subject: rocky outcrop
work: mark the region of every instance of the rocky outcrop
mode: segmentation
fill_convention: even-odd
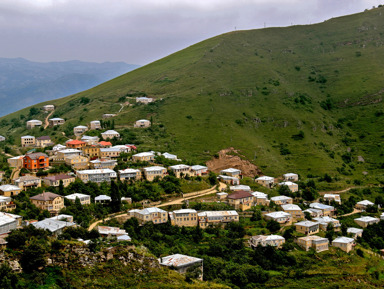
[[[139,253],[136,247],[132,246],[129,247],[125,246],[120,246],[104,248],[97,252],[92,252],[85,244],[74,242],[64,243],[58,248],[47,253],[47,265],[52,266],[56,266],[64,268],[78,268],[98,265],[113,260],[118,260],[123,266],[136,265],[131,267],[139,272],[145,268],[151,267],[152,268],[158,268],[159,264],[157,259],[144,253]],[[14,272],[21,272],[22,269],[19,263],[19,260],[4,252],[0,252],[0,263],[7,262]]]

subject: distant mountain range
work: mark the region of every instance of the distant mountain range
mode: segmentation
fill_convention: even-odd
[[[34,62],[21,58],[7,59],[9,58],[0,58],[0,117],[30,105],[67,96],[93,87],[139,67],[138,65],[128,64],[121,62],[113,62],[97,63],[77,61],[77,60],[62,62],[52,62],[44,63]]]

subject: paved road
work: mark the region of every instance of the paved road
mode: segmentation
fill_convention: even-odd
[[[185,197],[180,198],[170,201],[161,204],[154,207],[163,207],[171,205],[181,204],[186,200],[192,199],[207,195],[212,194],[216,192],[216,186],[213,187],[209,189],[185,194]],[[123,214],[119,214],[112,216],[110,216],[103,219],[105,220],[100,220],[96,221],[89,226],[88,230],[90,231],[95,228],[98,224],[104,222],[102,221],[107,221],[113,218],[120,217],[125,217],[129,215],[128,213],[121,213]],[[225,184],[220,182],[219,185],[219,190],[225,189],[228,186]]]

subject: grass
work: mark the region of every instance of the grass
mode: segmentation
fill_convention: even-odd
[[[172,152],[196,162],[204,162],[223,148],[234,147],[262,169],[263,173],[271,175],[280,175],[288,171],[298,172],[303,175],[328,173],[341,176],[341,181],[357,179],[367,183],[384,182],[382,165],[384,126],[381,98],[384,68],[381,47],[384,42],[381,14],[384,8],[377,8],[358,14],[336,18],[319,24],[232,32],[206,40],[84,92],[49,102],[58,106],[54,116],[66,117],[67,123],[60,130],[70,131],[71,125],[87,124],[91,120],[100,119],[103,113],[116,113],[120,108],[119,99],[140,91],[161,100],[149,105],[136,105],[125,107],[115,119],[116,129],[128,128],[134,131],[142,149],[152,149]],[[12,135],[18,144],[20,134],[51,134],[56,141],[64,140],[59,131],[28,131],[22,127],[11,127],[12,120],[20,120],[22,114],[21,125],[28,119],[29,107],[0,119],[0,132],[8,137]],[[133,122],[138,118],[152,118],[154,123],[152,129],[132,129]],[[347,163],[341,157],[351,149],[351,161]],[[82,96],[91,99],[87,105],[80,102]],[[366,162],[360,164],[357,160],[357,156],[362,156]],[[44,113],[32,117],[43,120]],[[303,131],[302,138],[292,137]],[[48,102],[34,106],[39,108]]]

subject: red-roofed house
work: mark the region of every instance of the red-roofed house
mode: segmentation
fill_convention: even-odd
[[[85,146],[86,146],[86,143],[80,140],[71,140],[73,141],[68,141],[66,144],[67,147],[70,148],[76,149],[80,149]]]
[[[100,146],[105,147],[111,147],[112,145],[112,143],[110,142],[104,141],[100,141],[99,144]]]
[[[238,191],[236,192],[231,194],[227,196],[228,201],[230,205],[234,205],[235,209],[239,209],[243,211],[246,210],[250,209],[253,205],[254,201],[254,197],[253,196],[250,192],[246,191]]]

